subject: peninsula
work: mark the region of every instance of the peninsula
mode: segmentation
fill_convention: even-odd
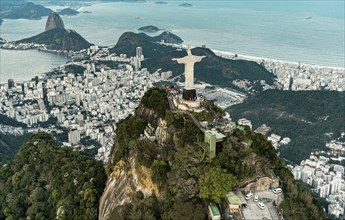
[[[15,42],[18,44],[23,43],[30,44],[35,44],[44,45],[47,49],[54,50],[73,51],[77,51],[88,48],[92,45],[74,30],[69,30],[65,29],[64,24],[61,18],[57,13],[54,12],[50,14],[47,20],[45,31],[35,36],[17,41]]]

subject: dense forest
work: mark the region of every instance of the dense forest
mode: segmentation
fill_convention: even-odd
[[[26,134],[17,136],[7,134],[3,133],[0,132],[0,164],[1,164],[13,158],[15,154],[19,149],[23,142],[26,138],[27,136]],[[0,120],[2,125],[6,125],[8,126],[26,128],[27,126],[26,124],[19,122],[14,119],[10,118],[5,115],[0,114]]]
[[[333,133],[332,137],[335,138],[340,137],[340,133],[344,131],[345,111],[345,92],[327,91],[290,91],[268,90],[248,98],[244,103],[233,106],[227,109],[233,119],[246,118],[252,121],[253,129],[265,124],[273,128],[271,132],[282,136],[291,138],[291,142],[286,146],[280,148],[281,156],[295,163],[299,164],[301,160],[308,158],[312,150],[319,149],[325,149],[325,143],[331,139],[326,133]]]
[[[2,164],[6,162],[11,160],[19,149],[20,149],[20,147],[27,137],[27,134],[22,135],[18,136],[11,135],[7,134],[0,133],[0,164]]]
[[[108,165],[110,174],[120,164],[126,163],[126,169],[130,169],[130,160],[134,158],[138,166],[146,166],[150,171],[152,180],[158,186],[159,194],[153,194],[146,198],[140,190],[132,193],[131,202],[117,207],[110,215],[116,219],[169,219],[207,219],[207,205],[211,200],[219,204],[224,202],[226,193],[262,173],[268,175],[273,172],[280,177],[284,191],[285,199],[281,206],[284,210],[284,218],[289,219],[323,219],[327,218],[318,201],[314,199],[310,191],[294,181],[293,176],[279,157],[276,151],[263,135],[255,133],[246,127],[244,131],[237,130],[223,142],[223,150],[213,159],[209,158],[207,145],[203,142],[204,135],[189,119],[182,114],[173,114],[168,109],[164,112],[159,106],[166,102],[164,95],[159,98],[151,94],[163,94],[163,90],[154,89],[146,93],[140,108],[147,108],[155,113],[158,120],[163,118],[167,123],[168,138],[163,144],[139,138],[148,122],[153,120],[151,115],[138,113],[119,122],[117,126],[115,145],[113,149],[111,161]]]
[[[56,142],[47,134],[43,133],[38,133],[31,136],[23,145],[14,158],[10,163],[1,166],[0,171],[0,219],[89,219],[97,219],[99,199],[103,191],[106,179],[103,165],[97,161],[80,152],[67,148],[58,146]]]

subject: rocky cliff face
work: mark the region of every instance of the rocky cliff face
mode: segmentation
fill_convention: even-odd
[[[133,194],[138,191],[142,192],[145,198],[150,197],[153,193],[156,197],[160,197],[160,193],[156,184],[151,180],[152,170],[149,168],[139,164],[136,160],[137,157],[135,153],[131,153],[129,158],[127,161],[121,160],[113,167],[111,174],[108,175],[108,180],[103,194],[100,200],[99,211],[99,220],[105,220],[114,219],[121,206],[132,202]],[[156,128],[155,134],[158,145],[162,146],[173,140],[172,139],[172,134],[166,121],[159,118],[154,111],[140,105],[136,110],[135,115],[144,119],[154,127]]]
[[[151,175],[151,170],[143,166],[138,166],[134,158],[131,158],[129,163],[126,163],[122,160],[117,163],[114,168],[113,172],[109,175],[107,183],[103,194],[100,200],[99,213],[98,219],[103,220],[107,220],[114,219],[113,216],[119,206],[131,202],[133,193],[137,191],[141,191],[146,198],[154,193],[157,196],[159,196],[158,186],[152,182]]]
[[[168,130],[167,122],[165,120],[159,119],[158,126],[155,132],[156,139],[158,144],[161,145],[166,144],[170,138],[170,134]]]
[[[61,29],[65,29],[64,23],[60,16],[57,13],[53,12],[49,15],[49,16],[46,23],[45,31],[47,31],[57,28]]]
[[[154,111],[149,109],[142,106],[139,106],[136,110],[135,114],[142,118],[145,118],[151,125],[156,126],[158,125],[159,119],[157,115]]]

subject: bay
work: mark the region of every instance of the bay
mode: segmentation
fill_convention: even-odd
[[[2,83],[7,82],[8,79],[14,79],[14,81],[19,82],[29,80],[35,76],[38,76],[46,72],[67,62],[68,60],[66,57],[48,53],[40,52],[36,50],[10,50],[0,49],[0,82]]]
[[[81,8],[80,11],[90,11],[91,13],[82,13],[76,16],[63,16],[66,28],[74,29],[89,41],[97,45],[115,45],[119,37],[126,31],[132,31],[136,32],[139,27],[150,25],[154,25],[160,28],[171,31],[185,40],[185,44],[196,46],[205,45],[212,49],[246,55],[281,60],[326,66],[345,67],[345,28],[344,9],[345,5],[344,1],[303,1],[299,0],[287,1],[280,0],[274,1],[247,0],[241,1],[232,0],[224,1],[190,1],[194,7],[181,7],[177,6],[183,1],[168,1],[167,5],[154,4],[154,0],[146,3],[128,3],[120,2],[95,4],[91,6]],[[16,40],[35,35],[43,31],[46,17],[41,20],[32,21],[26,20],[6,20],[1,27],[1,37],[7,40]],[[11,54],[21,60],[19,55]],[[56,62],[46,61],[51,64]]]

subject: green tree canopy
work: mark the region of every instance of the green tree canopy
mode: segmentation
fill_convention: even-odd
[[[65,147],[61,147],[47,134],[41,132],[31,136],[24,144],[15,157],[10,163],[0,167],[0,219],[96,219],[98,215],[99,200],[104,188],[106,177],[102,163],[95,160],[80,152]]]
[[[151,109],[161,117],[165,118],[166,111],[168,107],[168,101],[166,96],[166,92],[162,89],[156,88],[151,88],[145,93],[143,97],[142,96],[141,104],[150,109]]]
[[[230,191],[232,190],[233,185],[237,182],[237,178],[231,174],[227,172],[228,171],[219,167],[212,167],[207,170],[204,175],[201,176],[199,180],[199,189],[200,197],[204,199],[211,199],[213,200],[217,203],[221,203],[221,199],[225,198],[226,194]]]

